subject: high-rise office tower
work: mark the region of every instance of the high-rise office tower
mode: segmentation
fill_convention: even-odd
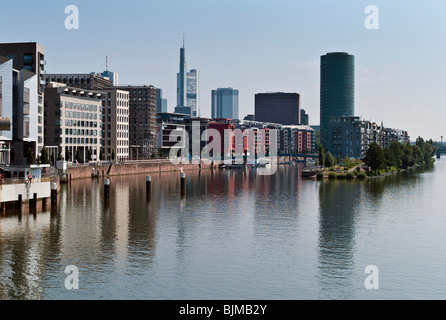
[[[187,66],[185,56],[185,48],[184,37],[183,39],[183,46],[180,50],[180,56],[179,71],[177,74],[177,105],[175,109],[175,113],[184,114],[189,117],[199,117],[199,112],[198,93],[199,75],[198,71],[195,69],[190,70],[190,72],[187,71]]]
[[[321,75],[320,84],[320,115],[321,137],[321,142],[326,148],[329,136],[328,125],[331,118],[345,116],[349,117],[354,116],[354,78],[355,74],[354,61],[354,56],[344,52],[332,52],[325,55],[321,56],[321,62],[320,71]]]
[[[301,109],[300,112],[300,124],[303,125],[309,125],[309,116],[304,109]]]
[[[259,93],[255,95],[255,121],[283,124],[286,125],[299,125],[300,117],[300,95],[296,93],[288,93],[279,92],[275,93]]]
[[[196,69],[192,69],[187,74],[187,106],[190,107],[191,115],[193,117],[198,117],[200,116],[199,111],[198,97],[199,91],[198,92],[199,85],[198,87],[199,81],[199,73]]]
[[[212,90],[212,99],[211,103],[212,111],[212,118],[215,119],[223,118],[232,119],[238,119],[239,107],[239,92],[237,89],[229,88],[219,88],[216,90]]]
[[[167,113],[167,99],[163,99],[162,96],[162,89],[158,88],[156,90],[156,113]]]

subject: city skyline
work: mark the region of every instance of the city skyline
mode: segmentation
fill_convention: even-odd
[[[105,60],[108,55],[108,69],[119,74],[121,84],[149,83],[163,90],[164,98],[168,99],[169,113],[174,110],[176,98],[176,76],[182,35],[186,34],[188,45],[188,63],[200,70],[200,93],[201,116],[211,117],[211,90],[217,87],[237,87],[240,91],[240,118],[254,113],[254,94],[261,92],[298,92],[302,97],[302,107],[310,116],[310,125],[319,124],[319,57],[327,52],[342,51],[348,52],[356,57],[355,113],[362,118],[383,122],[385,126],[407,129],[413,140],[418,136],[439,140],[444,134],[441,121],[446,114],[442,106],[446,67],[439,63],[446,52],[446,46],[437,40],[438,32],[444,25],[441,14],[445,4],[431,6],[425,3],[403,3],[397,3],[375,2],[380,14],[380,30],[369,30],[364,27],[365,14],[364,9],[369,3],[362,1],[324,2],[315,4],[298,1],[283,1],[277,4],[261,1],[242,1],[236,10],[201,1],[186,4],[174,1],[163,3],[143,3],[132,1],[122,8],[115,3],[76,1],[80,14],[80,30],[68,30],[64,28],[64,9],[67,4],[50,1],[44,7],[26,0],[28,10],[22,13],[23,21],[32,21],[32,15],[44,16],[47,23],[30,28],[28,23],[10,28],[13,16],[0,13],[2,29],[9,30],[0,37],[1,42],[24,42],[35,41],[45,47],[46,73],[74,73],[101,72],[106,69]],[[95,26],[99,23],[110,25],[109,32],[99,38]],[[5,3],[3,13],[18,11],[17,4]],[[150,41],[134,41],[141,38],[152,29]],[[195,20],[188,18],[193,11],[198,14]]]

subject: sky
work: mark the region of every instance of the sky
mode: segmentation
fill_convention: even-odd
[[[108,70],[119,73],[119,84],[150,85],[163,89],[163,98],[168,99],[168,111],[173,113],[176,103],[176,76],[179,66],[179,51],[185,34],[187,68],[200,71],[199,100],[202,117],[211,117],[211,90],[221,87],[232,87],[239,90],[239,117],[254,113],[254,97],[257,92],[298,92],[301,96],[301,106],[309,115],[311,125],[319,125],[320,56],[333,51],[347,52],[355,56],[355,113],[362,118],[385,124],[383,126],[407,130],[414,141],[418,136],[439,141],[441,136],[446,136],[446,89],[446,20],[444,16],[446,5],[444,0],[407,1],[397,0],[274,0],[164,0],[160,1],[142,0],[117,1],[113,0],[22,0],[2,3],[0,11],[0,43],[36,41],[44,46],[47,73],[80,73],[101,72],[105,70],[108,55]],[[79,29],[65,29],[65,8],[74,4],[79,10]],[[375,5],[379,11],[379,29],[366,29],[364,22],[370,14],[364,13],[367,5]]]

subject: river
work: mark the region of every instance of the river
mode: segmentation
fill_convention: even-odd
[[[259,176],[255,170],[207,170],[186,172],[186,195],[181,197],[179,173],[152,174],[152,194],[147,197],[145,189],[146,175],[111,177],[110,200],[104,201],[102,180],[78,180],[62,186],[57,211],[26,215],[8,214],[0,219],[0,299],[285,299],[446,299],[446,212],[443,198],[446,194],[446,158],[441,158],[430,168],[419,168],[388,177],[363,181],[318,181],[300,178],[298,165],[281,165],[274,176]],[[78,271],[78,289],[68,290],[64,282],[70,274],[64,272],[67,266],[75,266]],[[380,273],[374,273],[376,289],[366,289],[369,274],[364,269],[372,264]]]

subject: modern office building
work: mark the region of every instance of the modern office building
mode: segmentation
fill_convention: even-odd
[[[44,91],[45,87],[44,74],[44,67],[45,63],[44,56],[44,47],[35,42],[30,42],[28,43],[8,43],[0,44],[0,56],[11,58],[13,62],[13,68],[19,72],[22,72],[23,78],[21,79],[28,78],[24,82],[31,83],[31,81],[36,88],[28,88],[33,92],[37,92],[37,104],[29,104],[30,110],[30,116],[34,113],[34,109],[37,109],[37,123],[31,123],[31,127],[36,126],[37,132],[37,137],[36,146],[34,152],[34,156],[41,152],[44,142],[44,113],[43,109],[44,103]],[[25,74],[21,71],[24,69],[36,74],[36,80],[30,78],[30,73]],[[16,148],[16,156],[20,157],[21,152]],[[30,98],[33,99],[33,98],[30,94]]]
[[[68,161],[76,161],[85,162],[99,160],[101,144],[102,110],[102,99],[103,93],[96,91],[69,87],[64,84],[51,83],[46,85],[45,94],[45,127],[47,127],[45,138],[45,145],[59,147],[63,158]]]
[[[219,88],[212,91],[211,103],[212,113],[212,119],[225,118],[234,120],[239,118],[239,92],[237,89],[229,88]]]
[[[179,71],[177,74],[177,107],[186,107],[187,105],[187,68],[185,56],[185,49],[184,38],[183,41],[183,46],[180,50],[180,56]]]
[[[158,148],[158,156],[165,157],[169,156],[170,150],[174,146],[184,147],[184,144],[177,145],[179,142],[170,140],[170,136],[173,130],[185,130],[185,126],[183,122],[185,116],[181,114],[169,113],[157,113],[156,117],[157,125],[157,137],[156,148]]]
[[[196,69],[192,69],[187,74],[187,106],[190,107],[191,117],[200,117],[199,102],[199,73]]]
[[[129,91],[120,90],[116,88],[110,88],[103,91],[102,100],[102,139],[101,143],[104,160],[116,160],[121,161],[129,158]]]
[[[101,76],[101,77],[109,79],[111,86],[117,86],[119,85],[118,78],[118,73],[107,70],[100,74]]]
[[[125,86],[118,86],[117,89],[129,92],[129,159],[146,158],[152,157],[156,144],[156,88],[150,85],[134,86],[129,85]]]
[[[255,120],[261,122],[268,122],[286,125],[299,125],[300,119],[300,95],[296,93],[289,93],[278,92],[274,93],[259,93],[255,95]]]
[[[320,115],[321,137],[321,143],[331,151],[328,145],[329,134],[328,127],[329,122],[332,117],[353,117],[355,112],[354,108],[355,98],[355,73],[354,56],[344,52],[332,52],[325,55],[321,56],[320,69]]]
[[[84,74],[46,74],[45,79],[46,83],[54,82],[59,83],[63,83],[70,87],[74,87],[89,90],[101,90],[106,89],[112,86],[112,81],[107,77],[105,77],[98,73],[86,73]]]
[[[167,99],[163,99],[162,90],[163,89],[157,88],[156,91],[156,112],[159,113],[167,113]]]
[[[304,109],[301,109],[300,112],[300,124],[302,125],[304,125],[308,126],[309,124],[309,116]]]
[[[183,41],[183,46],[180,50],[180,56],[179,71],[177,74],[177,104],[175,109],[175,113],[180,113],[190,117],[199,117],[200,113],[199,108],[199,72],[195,69],[190,70],[190,72],[187,71],[187,67],[185,55],[185,49],[184,38]]]

